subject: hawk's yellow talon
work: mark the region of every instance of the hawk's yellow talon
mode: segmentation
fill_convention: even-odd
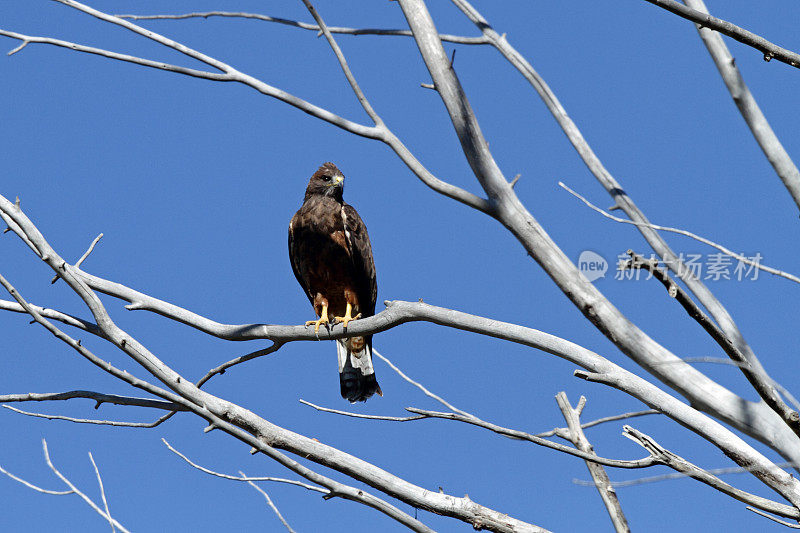
[[[328,316],[328,311],[327,313],[328,306],[324,305],[322,309],[322,313],[319,319],[315,320],[308,321],[304,324],[307,326],[314,324],[315,326],[314,330],[317,334],[321,323],[326,323],[326,324],[330,323]]]
[[[355,317],[351,316],[352,310],[352,305],[349,303],[347,303],[346,312],[344,317],[340,317],[336,316],[334,318],[335,321],[342,322],[344,328],[347,328],[349,322],[357,319],[361,317],[361,313],[358,313]]]

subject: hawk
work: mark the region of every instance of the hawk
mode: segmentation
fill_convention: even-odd
[[[314,324],[316,333],[322,323],[342,322],[345,329],[350,321],[374,315],[377,292],[376,275],[371,246],[366,226],[354,208],[343,201],[344,174],[332,163],[326,162],[311,176],[306,189],[303,204],[291,219],[288,240],[289,254],[294,274],[310,301],[318,318],[305,324]],[[372,362],[372,335],[362,337],[353,337],[336,341],[341,392],[342,397],[352,402],[365,401],[375,393],[383,395],[376,379]]]

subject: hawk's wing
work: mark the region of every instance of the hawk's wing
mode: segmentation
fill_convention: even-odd
[[[299,243],[295,234],[295,230],[299,225],[300,210],[292,218],[290,222],[288,236],[288,243],[290,260],[293,272],[297,280],[313,305],[313,297],[308,282],[308,275],[307,271],[308,267],[303,261],[302,254],[299,249],[302,243]]]
[[[354,269],[355,283],[361,312],[363,317],[374,315],[377,292],[376,274],[371,245],[366,226],[356,211],[351,205],[344,203],[343,208],[345,224],[345,234],[347,238]]]

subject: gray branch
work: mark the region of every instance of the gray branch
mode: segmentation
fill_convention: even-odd
[[[429,418],[434,418],[458,421],[477,426],[507,437],[523,440],[598,464],[623,469],[638,469],[652,466],[657,463],[650,457],[634,460],[623,460],[611,459],[599,456],[593,452],[588,452],[557,443],[522,431],[506,428],[471,415],[448,412],[439,412],[408,407],[407,411]]]
[[[115,395],[83,390],[74,390],[70,391],[57,393],[36,393],[10,394],[0,395],[0,403],[25,402],[63,401],[78,398],[83,398],[95,400],[95,410],[103,403],[108,403],[116,405],[136,406],[143,407],[161,409],[171,411],[183,411],[187,410],[184,406],[171,402],[146,398],[141,398]]]
[[[159,425],[175,412],[174,411],[161,417],[153,422],[132,422],[109,420],[103,420],[79,418],[60,415],[37,413],[26,411],[4,404],[1,406],[22,415],[50,420],[62,420],[80,424],[103,425],[117,427],[148,428],[152,428]]]
[[[170,445],[163,437],[161,440],[169,450],[178,456],[191,466],[196,469],[207,474],[224,479],[236,481],[266,481],[282,483],[301,487],[313,491],[319,492],[325,494],[329,494],[329,490],[316,485],[309,484],[294,480],[269,476],[251,477],[242,475],[241,477],[224,474],[211,470],[196,463],[191,460],[185,455]]]
[[[248,479],[246,482],[261,494],[263,495],[268,505],[273,511],[280,521],[289,532],[290,533],[295,533],[295,531],[286,520],[280,512],[278,508],[274,503],[268,494],[256,484],[252,480]],[[244,477],[246,477],[245,473],[240,470],[240,474]]]

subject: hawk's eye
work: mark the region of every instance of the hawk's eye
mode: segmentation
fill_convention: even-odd
[[[330,182],[331,180],[331,176],[327,175],[325,175],[321,178],[326,182]]]

